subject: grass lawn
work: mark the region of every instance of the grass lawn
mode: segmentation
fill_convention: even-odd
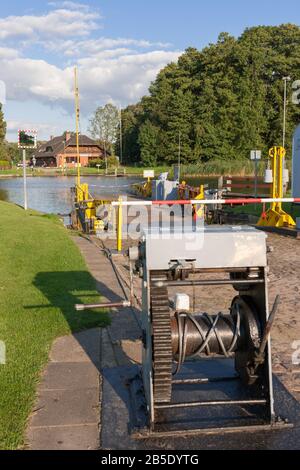
[[[241,213],[246,214],[255,215],[259,217],[261,216],[263,210],[263,206],[260,204],[256,204],[258,205],[251,204],[253,205],[248,205],[235,207],[230,210],[234,212],[234,213],[241,214]],[[289,214],[295,219],[299,217],[300,217],[300,204],[284,203],[283,204],[282,206],[284,211],[285,211]],[[271,205],[267,205],[267,210],[270,206]]]
[[[36,168],[33,170],[28,167],[27,172],[27,176],[59,176],[63,175],[70,176],[77,176],[77,169],[68,169],[63,172],[61,169],[52,169]],[[146,168],[129,166],[129,167],[120,167],[118,171],[119,175],[123,175],[124,169],[125,168],[126,172],[125,175],[132,176],[143,176],[143,173]],[[103,169],[85,167],[81,169],[81,176],[105,176],[105,170]],[[0,176],[23,176],[23,172],[22,168],[17,169],[13,168],[9,170],[0,170]],[[159,167],[155,167],[155,174],[158,176],[163,172],[169,171],[173,172],[172,168],[164,166]],[[114,169],[109,169],[109,175],[113,177]]]
[[[0,449],[15,449],[22,446],[26,423],[34,402],[36,389],[41,371],[46,363],[52,342],[57,337],[92,327],[108,325],[109,321],[108,313],[103,312],[77,313],[74,309],[74,303],[94,303],[100,300],[95,287],[95,281],[88,271],[80,253],[67,231],[55,216],[47,216],[31,211],[25,213],[23,209],[8,203],[0,202],[0,341],[4,341],[6,346],[6,365],[0,365]]]
[[[16,175],[14,176],[20,175],[22,174],[21,170],[14,168],[10,169],[5,169],[7,170],[0,169],[0,175],[6,176],[7,175]]]
[[[124,169],[126,170],[125,175],[132,176],[138,176],[143,177],[143,172],[148,169],[140,166],[134,167],[136,166],[127,166],[125,167],[121,166],[118,170],[118,174],[123,176]],[[105,170],[101,169],[85,167],[86,168],[81,168],[81,173],[84,177],[84,175],[98,175],[105,176]],[[157,177],[164,172],[173,172],[172,168],[165,166],[161,166],[157,167],[153,167],[153,168]],[[77,169],[67,169],[64,174],[69,175],[77,175]],[[112,176],[115,170],[113,169],[108,169],[108,175]],[[61,170],[57,170],[55,174],[62,174]]]

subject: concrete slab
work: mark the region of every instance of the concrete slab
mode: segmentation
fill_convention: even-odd
[[[45,371],[40,389],[40,393],[47,391],[51,391],[68,390],[72,392],[75,390],[82,390],[96,388],[99,386],[99,372],[96,366],[91,363],[50,363]]]
[[[73,390],[43,391],[39,397],[31,422],[31,427],[35,427],[69,425],[99,424],[99,389],[96,387],[91,389],[79,390]]]
[[[98,425],[93,424],[91,425],[69,426],[38,428],[31,428],[28,434],[31,443],[31,447],[35,450],[95,450],[99,449],[99,429]]]
[[[63,337],[56,340],[53,345],[50,354],[50,362],[70,362],[74,363],[89,362],[91,361],[95,364],[99,363],[100,359],[100,336],[101,330],[100,328],[96,328],[69,336]]]
[[[143,342],[139,341],[121,340],[121,345],[122,349],[126,355],[129,359],[130,360],[135,363],[140,364],[142,363],[142,343]]]
[[[101,368],[108,368],[115,367],[118,365],[115,354],[114,348],[112,344],[111,340],[108,334],[108,330],[106,329],[102,331],[102,340],[101,344],[102,344],[101,364]]]

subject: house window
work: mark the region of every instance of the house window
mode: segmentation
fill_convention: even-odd
[[[46,147],[46,152],[53,152],[53,148],[51,146],[47,146],[49,147]]]
[[[75,164],[75,160],[74,157],[66,157],[66,163],[71,164]]]

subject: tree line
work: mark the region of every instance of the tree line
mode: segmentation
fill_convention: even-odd
[[[290,24],[285,24],[278,26],[261,26],[248,28],[238,39],[226,33],[220,34],[217,42],[200,51],[189,47],[176,63],[171,63],[161,70],[149,89],[149,95],[144,97],[136,104],[122,110],[122,142],[124,158],[128,164],[135,162],[148,166],[177,163],[180,145],[181,161],[187,164],[205,163],[213,160],[230,161],[249,159],[249,151],[256,148],[266,152],[272,145],[282,145],[283,102],[283,77],[290,76],[292,82],[300,78],[300,27]],[[291,155],[291,143],[293,130],[300,121],[300,107],[291,103],[291,89],[289,89],[287,115],[287,151]],[[120,139],[117,135],[116,150],[120,154]]]
[[[159,72],[155,80],[150,86],[148,95],[143,97],[138,103],[128,106],[120,112],[112,103],[96,109],[90,123],[90,134],[102,143],[109,156],[115,154],[122,157],[122,163],[132,164],[136,163],[146,166],[167,165],[177,163],[180,149],[181,162],[185,164],[201,164],[214,161],[233,162],[249,159],[250,149],[259,149],[266,153],[272,145],[282,145],[283,108],[283,77],[290,76],[288,95],[286,147],[290,158],[292,137],[295,126],[300,122],[300,106],[291,103],[291,83],[300,79],[300,27],[292,24],[284,24],[279,26],[259,26],[246,29],[240,37],[236,38],[226,33],[221,33],[216,43],[199,50],[191,47],[175,62],[169,64]],[[5,138],[6,127],[0,102],[0,160],[13,160],[18,158],[16,145],[6,143]]]
[[[7,127],[3,112],[2,104],[0,102],[0,168],[6,167],[10,166],[12,162],[18,162],[21,158],[20,151],[17,143],[11,143],[6,140],[6,129]]]

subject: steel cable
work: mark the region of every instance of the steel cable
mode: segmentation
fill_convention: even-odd
[[[179,337],[177,364],[174,375],[178,374],[186,359],[187,338],[188,322],[192,322],[199,333],[201,339],[201,343],[197,350],[190,356],[191,358],[201,355],[205,350],[207,357],[211,355],[210,345],[209,344],[212,337],[214,334],[217,339],[219,346],[225,357],[228,358],[235,348],[240,335],[241,317],[239,307],[237,304],[235,309],[237,310],[234,334],[229,348],[225,348],[224,342],[219,332],[217,327],[219,320],[224,316],[220,312],[214,319],[207,314],[204,314],[202,318],[207,320],[210,326],[210,327],[207,333],[204,332],[199,323],[194,316],[188,313],[184,313],[176,312],[175,316],[177,320],[178,328],[178,339]]]

